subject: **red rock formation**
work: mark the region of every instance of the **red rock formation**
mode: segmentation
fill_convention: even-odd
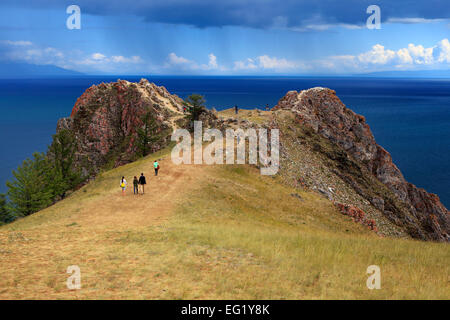
[[[378,231],[376,225],[375,221],[371,219],[367,219],[365,215],[365,212],[359,208],[352,205],[345,204],[339,203],[335,203],[335,204],[341,213],[348,216],[352,218],[353,222],[359,223],[366,226],[371,230],[376,232]]]
[[[336,95],[335,91],[324,88],[315,88],[299,92],[289,91],[278,103],[273,110],[288,109],[296,113],[299,124],[311,127],[317,133],[342,147],[348,154],[365,166],[374,176],[391,190],[406,206],[412,218],[406,217],[392,217],[392,211],[380,209],[392,219],[398,219],[417,220],[404,222],[410,224],[419,224],[410,232],[412,236],[424,239],[429,239],[441,241],[449,241],[450,227],[449,212],[439,200],[438,196],[427,192],[407,182],[398,168],[392,161],[391,155],[387,151],[377,144],[370,129],[363,116],[358,115],[346,107]],[[383,204],[379,198],[377,205]]]
[[[181,114],[182,106],[182,101],[179,97],[169,94],[165,88],[156,86],[143,79],[138,83],[131,83],[127,81],[119,80],[114,83],[102,84],[90,87],[77,100],[73,108],[70,118],[61,119],[58,123],[57,130],[69,129],[75,134],[78,150],[76,154],[78,165],[84,169],[85,175],[93,175],[105,164],[112,161],[114,166],[117,166],[132,161],[136,158],[137,147],[136,142],[138,128],[142,127],[144,115],[149,111],[157,123],[159,132],[164,130],[168,133],[157,143],[152,146],[154,152],[168,143],[171,126],[170,118],[175,114]]]

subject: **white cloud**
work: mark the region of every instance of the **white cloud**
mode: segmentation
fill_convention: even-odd
[[[397,18],[394,17],[387,19],[386,23],[393,23],[412,24],[430,23],[441,22],[446,20],[444,19],[430,19],[413,17],[401,18]]]
[[[303,32],[325,31],[336,28],[341,28],[353,30],[366,28],[365,27],[365,25],[349,24],[340,23],[338,24],[322,24],[319,23],[315,24],[308,24],[304,26],[300,27],[296,27],[288,28],[287,29],[292,31]]]
[[[253,59],[249,58],[248,58],[244,61],[235,61],[234,64],[234,70],[248,70],[257,69],[258,67]]]
[[[112,56],[111,59],[112,62],[117,63],[138,63],[143,62],[143,61],[140,56],[133,56],[129,58],[122,56]]]
[[[298,68],[298,64],[283,58],[271,57],[267,55],[262,55],[255,58],[248,58],[244,60],[234,62],[232,70],[239,71],[257,70],[266,71],[290,71]],[[216,56],[212,52],[208,56],[208,64],[200,64],[181,56],[179,56],[172,52],[168,56],[165,68],[167,68],[178,71],[192,71],[197,72],[214,71],[230,71],[227,67],[219,64]]]
[[[103,60],[107,57],[106,56],[100,53],[95,53],[91,55],[91,58],[94,60]]]
[[[208,64],[199,64],[196,62],[185,58],[181,56],[179,56],[172,52],[168,55],[167,62],[163,68],[170,69],[177,72],[182,71],[205,72],[203,71],[217,70],[224,71],[227,69],[223,66],[219,65],[217,58],[213,53],[208,54]]]
[[[401,63],[406,64],[411,64],[413,63],[413,59],[410,54],[409,50],[406,48],[402,48],[397,51],[397,55]]]
[[[327,69],[328,71],[343,72],[358,72],[373,71],[395,69],[409,69],[411,70],[419,68],[450,68],[450,43],[448,39],[443,39],[433,46],[427,48],[422,45],[417,45],[410,43],[407,47],[398,49],[397,51],[385,48],[383,45],[379,44],[374,45],[371,50],[355,55],[337,56],[333,56],[311,63],[319,68]]]
[[[425,48],[421,45],[408,44],[408,50],[413,60],[414,65],[415,64],[431,64],[434,62],[433,59],[433,53],[434,47],[426,48]]]
[[[383,45],[377,44],[372,47],[372,50],[369,51],[361,54],[357,57],[360,62],[367,64],[385,64],[389,62],[393,59],[395,58],[396,54],[394,51],[390,50],[386,50]]]
[[[242,61],[234,61],[234,70],[255,70],[259,69],[261,70],[284,71],[291,71],[295,70],[299,68],[299,64],[295,62],[282,58],[271,57],[267,55],[262,55],[255,58],[248,58]]]
[[[63,63],[65,56],[60,50],[50,47],[45,48],[35,47],[31,45],[25,44],[14,44],[7,50],[2,51],[0,54],[0,59],[17,62],[23,62],[40,65],[55,65],[59,66]]]
[[[191,64],[192,62],[186,58],[177,56],[176,54],[172,52],[168,56],[169,64],[173,65],[186,64]]]
[[[330,23],[320,15],[316,15],[308,19],[302,19],[303,24],[294,26],[288,26],[288,19],[283,16],[277,16],[272,19],[271,27],[275,29],[284,29],[297,32],[310,32],[325,31],[340,28],[353,30],[358,29],[363,29],[367,27],[364,19],[359,23],[346,23],[342,22],[334,23]],[[393,24],[426,24],[444,22],[450,19],[429,19],[417,17],[409,17],[401,18],[397,17],[388,18],[384,23]]]
[[[0,45],[2,50],[0,52],[0,59],[12,61],[26,62],[28,63],[45,65],[46,64],[56,64],[61,62],[64,57],[64,53],[59,50],[51,47],[40,47],[35,45],[30,41],[24,41],[0,40]]]
[[[212,53],[211,52],[208,56],[209,58],[209,62],[208,64],[209,68],[214,69],[218,69],[219,67],[217,61],[217,57]]]
[[[115,64],[135,64],[142,63],[143,61],[140,56],[124,57],[126,56],[113,56],[109,57],[104,54],[100,53],[94,53],[86,58],[78,59],[74,60],[74,63],[78,65],[96,66],[98,70],[99,69],[106,68],[107,69],[111,67]]]
[[[1,40],[0,43],[1,44],[12,46],[31,46],[33,43],[30,41],[17,41],[5,40]]]
[[[264,69],[289,69],[296,68],[296,64],[283,58],[279,59],[275,57],[270,57],[266,55],[264,55],[258,57],[259,65]]]
[[[448,39],[442,39],[438,44],[436,49],[437,57],[438,62],[443,63],[450,63],[450,43]]]
[[[64,68],[82,71],[114,71],[114,65],[127,64],[138,64],[144,61],[138,56],[127,57],[119,55],[115,55],[110,57],[102,53],[97,52],[92,54],[86,54],[79,50],[75,50],[64,52],[58,49],[51,47],[42,47],[29,41],[22,41],[0,40],[1,51],[0,52],[0,59],[15,62],[24,62],[39,65],[53,65]]]

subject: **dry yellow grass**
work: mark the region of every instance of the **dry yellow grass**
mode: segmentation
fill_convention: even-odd
[[[244,109],[239,109],[238,113],[236,116],[234,108],[229,108],[231,109],[226,109],[219,112],[218,113],[219,117],[224,118],[231,118],[244,120],[248,120],[258,124],[264,123],[265,122],[271,117],[272,113],[269,111],[265,111],[257,109],[250,109],[252,110]]]
[[[146,159],[106,172],[67,199],[41,212],[0,228],[0,298],[5,299],[284,299],[338,298],[375,299],[449,298],[449,273],[450,253],[448,245],[405,240],[381,238],[339,214],[330,202],[314,193],[295,190],[282,185],[277,178],[260,176],[258,169],[247,166],[172,165],[167,150]],[[130,187],[125,198],[120,195],[119,180],[123,174],[131,185],[132,177],[144,172],[149,179],[145,196],[134,196]],[[373,264],[381,266],[382,290],[368,290],[366,286],[366,267]],[[66,285],[68,265],[79,265],[83,282],[81,290],[68,290]],[[156,179],[153,175],[152,160],[161,158],[161,173]],[[303,200],[293,197],[291,193],[298,193]]]

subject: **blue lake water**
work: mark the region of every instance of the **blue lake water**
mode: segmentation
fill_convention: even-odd
[[[391,153],[394,161],[404,174],[407,180],[430,192],[437,193],[446,206],[450,207],[450,80],[424,79],[419,80],[403,79],[356,78],[262,77],[156,77],[148,76],[147,78],[158,85],[163,85],[171,92],[183,98],[193,93],[205,95],[207,106],[219,110],[237,105],[242,108],[263,108],[268,104],[272,107],[288,90],[301,90],[316,86],[328,87],[334,89],[343,102],[354,111],[365,116],[373,132],[378,143]],[[104,77],[56,79],[0,80],[0,148],[1,152],[0,173],[0,192],[6,192],[5,182],[12,177],[11,171],[35,151],[45,151],[51,140],[51,135],[55,133],[56,122],[59,118],[68,116],[76,100],[89,86],[103,82],[116,81],[118,77]],[[140,77],[119,77],[131,81],[139,81]]]

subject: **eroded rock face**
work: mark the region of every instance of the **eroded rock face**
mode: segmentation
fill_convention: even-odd
[[[81,167],[86,175],[95,175],[101,167],[110,162],[114,166],[122,165],[136,159],[137,145],[137,129],[143,126],[143,116],[149,112],[157,125],[157,133],[161,135],[160,139],[150,147],[154,153],[169,143],[173,125],[172,118],[182,114],[182,100],[175,95],[171,95],[164,87],[159,87],[143,79],[138,83],[132,83],[122,80],[112,83],[95,85],[86,90],[81,97],[79,97],[74,106],[70,117],[58,120],[57,130],[68,129],[74,133],[77,143],[76,164]]]
[[[273,110],[288,109],[295,113],[299,124],[310,127],[317,133],[343,148],[346,152],[363,165],[381,182],[399,198],[406,206],[411,215],[419,224],[412,235],[416,237],[441,241],[449,241],[450,227],[449,212],[440,201],[437,195],[428,193],[423,189],[418,188],[405,180],[401,172],[393,162],[391,156],[387,151],[377,144],[370,129],[363,116],[356,114],[345,106],[336,95],[335,91],[325,88],[314,88],[300,92],[289,91],[278,103]],[[368,199],[376,208],[382,211],[388,216],[394,214],[390,211],[385,209],[384,198]],[[411,220],[405,222],[411,224]]]

